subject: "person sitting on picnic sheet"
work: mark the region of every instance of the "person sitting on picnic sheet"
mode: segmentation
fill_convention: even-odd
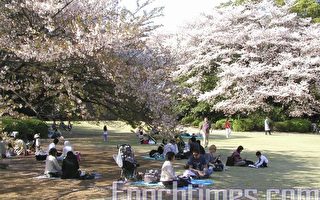
[[[182,137],[179,135],[177,135],[173,138],[175,139],[175,143],[177,144],[179,152],[182,153],[183,153],[183,150],[185,146],[185,142],[184,142]]]
[[[57,154],[57,150],[55,148],[51,148],[49,151],[49,154],[46,159],[45,170],[45,174],[50,177],[60,177],[61,175],[62,169],[59,164],[56,158]]]
[[[252,166],[254,163],[255,162],[246,159],[242,159],[240,154],[243,150],[244,149],[243,146],[240,145],[233,153],[232,156],[234,162],[234,166],[247,166],[251,164]]]
[[[209,166],[213,166],[213,171],[223,171],[224,169],[224,165],[221,160],[220,157],[221,159],[220,155],[216,155],[216,151],[217,149],[215,145],[211,145],[209,148],[209,153],[206,153],[205,155],[206,161],[207,161]]]
[[[61,154],[61,149],[59,152],[56,147],[56,146],[59,142],[59,139],[58,138],[54,138],[52,143],[49,144],[47,152],[48,152],[48,155],[51,148],[55,148],[57,151],[57,156],[61,156],[62,152]]]
[[[269,161],[268,160],[266,157],[267,156],[262,155],[260,151],[258,151],[257,150],[256,155],[258,158],[258,160],[254,163],[256,164],[254,164],[256,168],[262,168],[267,167]]]
[[[202,147],[201,142],[202,141],[198,140],[196,141],[199,145],[200,154],[205,155],[205,150],[203,146]]]
[[[190,156],[194,150],[196,150],[200,152],[200,146],[196,141],[196,137],[192,137],[189,141]]]
[[[156,159],[164,158],[163,154],[164,150],[164,147],[167,143],[167,139],[164,138],[162,141],[162,142],[157,149],[157,150],[154,149],[149,152],[149,156],[153,158],[158,158]]]
[[[144,137],[144,132],[142,128],[142,126],[139,126],[135,131],[135,133],[139,140],[142,145],[143,143],[144,138],[143,135]]]
[[[17,155],[13,147],[12,143],[8,143],[8,149],[7,147],[6,157],[10,157],[15,156]]]
[[[79,164],[76,156],[72,151],[68,151],[65,158],[63,159],[62,166],[62,173],[61,178],[64,179],[76,179],[80,178],[81,171],[79,169]]]
[[[66,157],[68,152],[71,151],[73,152],[73,149],[70,142],[69,141],[65,141],[64,144],[63,150],[61,155],[57,158],[60,162],[61,161]]]
[[[166,155],[166,160],[163,164],[161,169],[161,173],[160,180],[166,188],[172,188],[175,180],[177,183],[177,187],[181,187],[186,186],[189,184],[192,184],[187,180],[189,179],[183,179],[176,176],[173,166],[173,162],[175,159],[175,154],[172,152],[168,152]]]
[[[21,155],[23,154],[25,156],[29,155],[28,154],[26,143],[21,139],[15,139],[14,144],[14,149],[17,155]]]
[[[166,157],[166,155],[168,152],[172,152],[176,155],[178,153],[178,149],[177,144],[176,144],[174,139],[171,139],[169,143],[164,146],[163,156]]]
[[[187,163],[184,167],[185,170],[183,174],[183,177],[196,178],[199,176],[191,169],[190,168],[190,167]]]
[[[141,144],[149,144],[149,136],[146,134],[145,133],[142,137],[141,141],[140,139]]]
[[[158,153],[162,155],[164,151],[164,147],[167,143],[167,139],[164,138],[162,141],[162,142],[159,146],[157,150]]]
[[[199,150],[195,150],[197,149],[193,150],[192,154],[190,157],[187,162],[187,165],[189,165],[189,169],[194,172],[197,176],[197,178],[206,178],[210,176],[213,172],[212,168],[208,168],[208,164],[204,156],[205,155],[200,154]]]

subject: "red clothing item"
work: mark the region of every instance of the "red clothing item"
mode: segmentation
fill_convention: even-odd
[[[225,128],[231,128],[231,124],[230,121],[226,121],[225,124]]]
[[[149,144],[149,141],[147,140],[143,140],[142,144]]]

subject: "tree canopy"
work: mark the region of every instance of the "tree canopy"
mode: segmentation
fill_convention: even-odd
[[[201,20],[189,25],[183,32],[180,40],[185,42],[181,43],[183,49],[182,56],[186,59],[180,66],[180,70],[174,75],[192,89],[192,93],[201,101],[205,101],[212,105],[213,110],[220,110],[227,114],[248,113],[261,109],[267,112],[275,105],[282,105],[290,116],[312,115],[320,112],[320,84],[319,80],[320,70],[320,58],[319,54],[320,48],[320,25],[311,23],[310,19],[301,18],[295,13],[290,13],[290,7],[286,6],[281,7],[277,6],[271,1],[264,1],[256,3],[250,3],[237,6],[220,7],[211,14],[204,16]],[[211,87],[204,88],[203,85],[209,77],[214,78]]]
[[[137,1],[136,9],[131,11],[122,6],[118,0],[103,0],[97,1],[77,0],[50,0],[46,1],[38,0],[5,0],[0,2],[0,95],[0,108],[3,114],[13,114],[19,112],[35,115],[40,118],[53,118],[59,116],[81,119],[101,119],[107,115],[122,119],[133,123],[142,120],[150,123],[158,121],[173,121],[165,114],[170,112],[171,98],[168,99],[170,82],[169,76],[171,59],[168,51],[160,41],[150,37],[153,30],[158,27],[153,23],[153,19],[161,15],[162,8],[146,9],[153,1]]]

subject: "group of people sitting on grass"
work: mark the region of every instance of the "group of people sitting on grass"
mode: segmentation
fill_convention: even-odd
[[[185,171],[182,176],[176,176],[175,171],[173,167],[173,163],[175,159],[175,155],[174,152],[168,152],[166,155],[166,160],[163,164],[161,169],[161,173],[160,180],[163,184],[164,186],[168,188],[172,188],[174,182],[176,181],[177,183],[177,187],[182,187],[191,184],[190,180],[192,179],[207,178],[213,173],[213,168],[212,163],[208,163],[204,155],[200,154],[199,150],[195,149],[196,150],[193,150],[192,154],[189,158],[185,166]]]
[[[256,162],[251,161],[241,157],[241,155],[240,155],[244,148],[240,145],[232,154],[232,155],[227,158],[226,166],[246,166],[256,168],[263,168],[268,166],[268,162],[269,162],[266,156],[261,154],[260,150],[256,152],[256,155],[258,159]]]
[[[205,153],[206,153],[204,148],[201,144],[200,140],[196,140],[196,137],[191,137],[188,142],[189,143],[185,143],[182,138],[178,135],[173,139],[171,139],[168,143],[167,139],[163,139],[157,150],[152,150],[148,153],[150,157],[159,158],[165,158],[167,153],[170,152],[174,152],[175,154],[175,158],[178,159],[188,159],[191,155],[194,149],[195,149],[199,150],[200,154],[205,155]]]
[[[143,126],[139,126],[134,132],[136,135],[138,139],[140,144],[156,144],[156,140],[149,134],[146,133],[142,127]],[[154,134],[158,134],[157,130],[154,127],[152,130],[151,128],[151,133]]]
[[[191,154],[185,166],[185,170],[182,176],[176,176],[175,171],[173,165],[175,158],[175,152],[171,151],[166,153],[166,160],[162,165],[160,181],[162,182],[164,186],[168,188],[172,188],[174,182],[177,181],[177,187],[183,187],[191,183],[185,180],[196,179],[207,178],[215,171],[224,171],[225,167],[220,158],[220,155],[216,155],[217,148],[214,144],[209,147],[209,153],[201,154],[198,148],[193,149]],[[255,152],[258,159],[255,163],[251,161],[241,158],[240,154],[244,148],[240,145],[232,154],[230,157],[233,161],[235,166],[247,166],[256,168],[260,168],[267,167],[268,163],[268,159],[259,151]]]
[[[0,157],[3,158],[8,158],[21,155],[28,156],[26,155],[30,154],[30,150],[28,150],[26,142],[25,142],[21,139],[15,137],[3,139],[4,138],[0,136]]]
[[[94,178],[94,176],[87,174],[86,174],[80,170],[79,169],[80,154],[78,152],[74,153],[74,151],[69,141],[64,141],[64,145],[63,150],[59,152],[56,147],[59,141],[56,137],[50,145],[49,143],[48,152],[48,156],[46,157],[45,170],[45,174],[49,177],[60,177],[64,179],[89,179]],[[62,165],[60,166],[58,161],[62,161]]]

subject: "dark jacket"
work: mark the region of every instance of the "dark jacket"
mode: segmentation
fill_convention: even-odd
[[[62,167],[62,174],[61,178],[66,179],[76,179],[80,177],[79,164],[75,155],[73,153],[73,156],[69,156],[69,155],[63,160]]]

